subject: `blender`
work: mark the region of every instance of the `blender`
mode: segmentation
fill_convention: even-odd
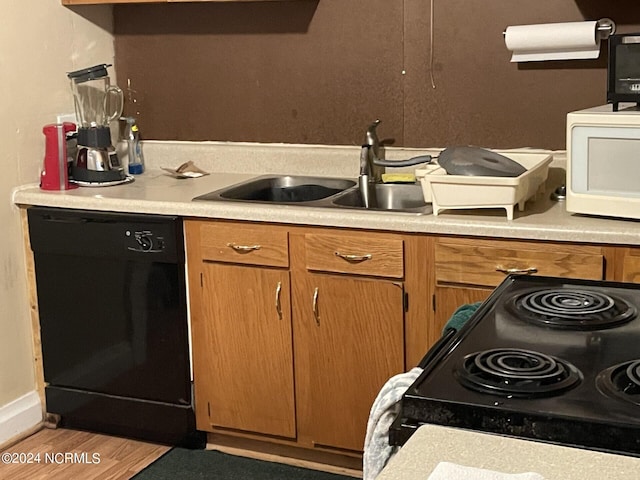
[[[71,175],[74,181],[80,185],[93,186],[112,185],[126,182],[128,178],[119,160],[111,140],[110,122],[120,117],[122,113],[124,100],[122,90],[111,83],[106,69],[112,65],[102,64],[72,72],[66,74],[70,78],[78,126],[78,149],[76,157],[71,168]]]

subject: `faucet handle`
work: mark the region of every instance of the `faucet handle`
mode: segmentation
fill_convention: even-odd
[[[371,132],[375,133],[375,130],[377,126],[381,123],[381,120],[379,119],[375,119],[368,128],[367,133]]]
[[[379,153],[379,146],[380,142],[376,130],[377,126],[381,123],[381,120],[377,119],[368,127],[366,134],[365,143],[371,147],[374,158],[377,158]]]
[[[391,160],[375,159],[374,162],[375,165],[386,167],[407,167],[414,166],[420,164],[425,163],[429,164],[433,162],[434,157],[430,155],[422,155],[403,160]]]

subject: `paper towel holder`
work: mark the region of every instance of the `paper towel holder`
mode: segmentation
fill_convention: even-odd
[[[608,39],[611,35],[615,33],[616,29],[616,23],[611,19],[606,17],[601,19],[596,22],[596,35],[598,39],[604,40]],[[503,37],[506,36],[506,30],[502,31]]]
[[[616,24],[612,19],[608,18],[602,18],[596,22],[596,34],[600,39],[605,40],[615,33],[616,29]]]

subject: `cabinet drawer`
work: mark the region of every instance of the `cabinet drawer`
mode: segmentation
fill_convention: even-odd
[[[206,260],[257,265],[285,267],[289,266],[288,241],[288,234],[286,230],[275,226],[262,226],[212,222],[200,224],[200,243],[202,259]]]
[[[463,284],[492,287],[498,285],[508,273],[529,273],[546,276],[602,280],[604,275],[604,255],[599,247],[556,244],[541,244],[522,242],[475,240],[463,239],[465,240],[439,240],[435,247],[435,260],[436,280],[437,284]]]
[[[394,278],[402,278],[404,274],[403,258],[404,244],[401,238],[392,236],[363,233],[359,235],[323,234],[305,234],[306,262],[306,268],[310,270],[378,276]]]

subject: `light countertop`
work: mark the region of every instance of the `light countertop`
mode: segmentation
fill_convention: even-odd
[[[379,475],[376,480],[427,480],[439,462],[446,462],[493,471],[512,474],[530,472],[538,473],[547,480],[580,480],[631,479],[640,478],[640,458],[610,454],[537,442],[434,425],[424,425],[418,429]]]
[[[359,147],[351,147],[220,143],[212,142],[145,142],[147,171],[132,183],[118,186],[95,188],[86,187],[60,192],[41,191],[36,183],[17,187],[13,193],[13,202],[18,205],[35,205],[108,211],[176,215],[182,216],[341,227],[424,233],[631,245],[640,245],[640,221],[596,218],[566,213],[563,202],[554,202],[548,198],[554,188],[564,182],[564,169],[551,165],[546,193],[526,203],[524,212],[515,211],[513,220],[508,220],[504,209],[460,210],[443,212],[437,216],[406,213],[365,211],[352,209],[322,208],[291,205],[267,205],[237,202],[193,202],[192,198],[262,174],[279,173],[355,178],[357,174]],[[175,179],[164,173],[159,167],[176,167],[187,159],[193,159],[197,165],[212,174],[194,179]],[[433,152],[425,149],[389,149],[386,157],[392,159]]]

